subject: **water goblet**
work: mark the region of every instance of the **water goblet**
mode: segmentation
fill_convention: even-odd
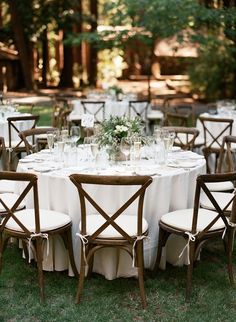
[[[126,167],[127,167],[127,163],[129,154],[130,154],[130,150],[132,143],[132,141],[130,137],[123,137],[121,140],[120,147],[121,151],[125,156],[126,163]]]
[[[70,140],[73,144],[73,146],[76,146],[77,143],[81,137],[81,130],[80,126],[72,126],[70,130]]]
[[[52,152],[52,151],[54,143],[54,136],[53,132],[47,132],[47,141],[48,147],[50,151],[51,154]]]

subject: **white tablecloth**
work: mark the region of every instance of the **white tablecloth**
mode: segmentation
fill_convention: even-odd
[[[187,169],[183,168],[175,168],[168,166],[161,167],[153,177],[153,182],[146,191],[144,207],[144,215],[149,225],[149,239],[144,241],[145,259],[145,268],[152,268],[155,261],[158,239],[158,222],[162,215],[170,211],[192,207],[195,190],[195,183],[197,175],[205,172],[205,160],[199,158],[195,167]],[[63,212],[69,215],[72,219],[73,225],[72,230],[72,234],[75,258],[78,267],[79,267],[80,251],[80,241],[76,234],[79,230],[80,214],[80,206],[78,193],[75,187],[64,172],[56,171],[45,173],[37,172],[38,178],[40,207]],[[132,268],[131,260],[127,254],[122,251],[110,249],[103,249],[98,252],[94,260],[94,271],[103,274],[107,279],[111,279],[122,276],[129,276],[136,275],[136,269]],[[104,187],[98,189],[91,188],[91,192],[95,193],[96,197],[102,202],[102,206],[110,211],[121,202],[127,200],[128,195],[132,190],[120,188],[119,193],[114,193],[113,189]],[[65,270],[68,266],[68,260],[60,240],[56,240],[57,246],[55,261],[53,261],[52,242],[50,245],[51,248],[50,255],[44,262],[44,270]],[[18,167],[18,171],[33,171],[28,169],[28,163],[19,163]],[[149,161],[143,161],[143,167],[149,168]],[[28,199],[27,204],[28,208],[32,206],[32,200]],[[82,172],[75,169],[69,172]],[[15,190],[19,192],[20,186]],[[132,207],[130,211],[132,214]],[[173,255],[171,261],[173,262]],[[90,212],[94,213],[94,210]]]

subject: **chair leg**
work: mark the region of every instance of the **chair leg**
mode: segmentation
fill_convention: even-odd
[[[80,303],[81,291],[82,293],[85,277],[85,270],[86,266],[85,262],[83,249],[83,245],[81,245],[81,254],[80,269],[80,273],[78,285],[76,298],[76,302],[79,303]]]
[[[74,275],[78,278],[79,276],[79,274],[75,263],[73,249],[72,237],[71,232],[71,228],[67,230],[67,236],[66,234],[67,240],[67,245],[68,251],[70,262]]]
[[[170,234],[170,233],[166,232],[168,231],[163,230],[160,226],[159,231],[159,233],[158,246],[156,259],[155,264],[153,270],[153,274],[154,276],[157,272],[159,268],[160,262],[161,261],[162,249],[165,245]]]
[[[230,227],[229,229],[228,238],[227,249],[228,265],[227,264],[229,278],[231,285],[234,285],[234,277],[233,270],[232,257],[233,253],[234,237],[235,231],[234,229]]]
[[[136,247],[137,262],[138,268],[138,277],[140,292],[141,297],[142,305],[144,309],[147,307],[147,303],[145,291],[144,284],[144,267],[143,248],[143,241],[141,240],[137,242]]]
[[[192,289],[192,281],[193,269],[195,254],[195,243],[190,241],[189,246],[189,260],[190,262],[187,268],[187,277],[186,294],[186,301],[189,301]]]
[[[44,279],[42,265],[43,260],[42,247],[42,238],[36,238],[36,245],[37,261],[38,275],[40,291],[40,297],[43,302],[45,298],[44,287]]]

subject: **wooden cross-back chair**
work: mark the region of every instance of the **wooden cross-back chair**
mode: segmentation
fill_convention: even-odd
[[[220,151],[217,168],[217,173],[223,173],[234,172],[236,169],[235,165],[236,149],[236,137],[228,135],[224,137]],[[212,193],[214,197],[218,202],[221,206],[225,207],[228,203],[231,198],[231,195],[235,193],[235,182],[229,181],[225,181],[220,183],[216,182],[208,183],[207,186]],[[212,210],[215,210],[214,206],[204,194],[201,197],[201,207]],[[231,210],[231,204],[225,210],[226,215],[229,215]]]
[[[3,170],[8,170],[7,155],[5,143],[4,137],[0,137],[0,158],[1,164],[0,169]]]
[[[81,251],[80,274],[77,295],[77,302],[79,303],[81,294],[83,287],[85,275],[85,268],[86,262],[89,266],[89,273],[92,270],[93,258],[95,252],[100,249],[106,247],[117,247],[126,250],[136,264],[138,271],[138,278],[141,297],[143,308],[147,305],[144,287],[144,281],[143,244],[143,239],[148,235],[148,225],[146,221],[143,217],[143,205],[146,188],[151,184],[152,178],[148,176],[108,176],[86,175],[74,174],[69,177],[78,190],[80,200],[81,212],[80,232],[79,235],[81,239]],[[105,185],[110,187],[112,186],[121,189],[125,186],[136,187],[136,192],[126,199],[128,200],[117,207],[117,209],[112,215],[107,213],[97,202],[95,197],[89,194],[85,185],[94,185],[100,188]],[[92,205],[96,211],[96,215],[87,214],[87,209],[86,204]],[[132,215],[127,215],[126,210],[131,205],[136,208]],[[134,201],[138,201],[136,206]]]
[[[195,141],[197,137],[199,134],[199,130],[195,128],[185,127],[166,126],[162,128],[175,133],[174,141],[174,145],[177,146],[181,147],[181,149],[186,150],[193,150],[194,148]]]
[[[218,237],[223,240],[228,260],[228,272],[230,283],[233,284],[234,282],[232,258],[234,242],[234,237],[236,225],[236,194],[232,194],[228,204],[232,204],[230,215],[228,218],[225,213],[225,207],[221,207],[207,186],[208,183],[215,182],[221,183],[228,180],[232,181],[236,181],[236,172],[232,173],[224,174],[211,174],[201,175],[197,177],[197,181],[195,194],[194,205],[193,209],[184,209],[171,212],[163,215],[159,222],[159,236],[157,256],[154,271],[156,273],[160,263],[162,253],[162,249],[165,245],[170,234],[174,234],[182,236],[186,239],[186,245],[180,255],[186,255],[188,260],[186,294],[186,301],[190,298],[192,287],[192,279],[194,263],[196,262],[203,244],[209,239]],[[215,211],[200,208],[200,197],[201,193],[205,193],[210,202],[214,205]]]
[[[94,116],[94,122],[97,123],[101,123],[105,118],[105,101],[89,101],[81,100],[81,104],[83,108],[83,113],[86,114],[93,114]]]
[[[232,128],[234,120],[232,119],[226,118],[210,117],[200,116],[199,119],[203,127],[204,140],[205,142],[203,148],[203,153],[206,159],[207,165],[207,170],[210,174],[209,155],[214,154],[216,159],[214,168],[214,172],[216,172],[217,168],[217,164],[223,139],[224,136],[233,134],[232,133]]]
[[[7,151],[8,149],[9,155],[9,169],[14,170],[15,170],[16,166],[14,163],[16,157],[19,157],[22,152],[26,152],[25,146],[23,140],[19,138],[19,134],[21,130],[22,121],[23,122],[28,122],[28,129],[30,129],[35,128],[37,123],[39,119],[39,115],[22,115],[24,116],[20,116],[8,117],[7,122],[8,120],[8,130],[9,140],[7,143],[5,140]],[[17,134],[18,139],[13,139],[15,134],[15,137]]]
[[[5,215],[3,219],[0,223],[0,272],[2,267],[3,252],[7,246],[7,242],[11,236],[22,240],[25,252],[30,258],[30,251],[27,253],[27,244],[29,249],[35,245],[35,249],[41,300],[44,300],[44,283],[42,266],[43,256],[43,240],[46,240],[46,243],[50,242],[49,237],[55,235],[61,235],[66,248],[67,249],[74,274],[78,277],[78,273],[75,265],[72,246],[71,229],[72,223],[71,219],[68,215],[56,211],[39,209],[37,178],[36,174],[26,173],[4,172],[0,172],[0,180],[6,180],[24,183],[24,187],[19,196],[11,206],[8,205],[0,195],[0,205],[5,208]],[[19,206],[32,191],[33,199],[33,208],[16,211]]]
[[[19,136],[23,141],[24,142],[27,155],[37,152],[43,147],[44,148],[47,144],[47,139],[46,135],[48,131],[49,132],[57,130],[57,128],[51,127],[45,127],[41,128],[34,128],[29,130],[21,131],[19,134]]]
[[[148,123],[147,114],[149,106],[149,101],[147,100],[131,100],[133,101],[129,101],[129,107],[128,114],[129,118],[139,117],[142,121],[145,127],[145,131],[147,132],[148,128]]]

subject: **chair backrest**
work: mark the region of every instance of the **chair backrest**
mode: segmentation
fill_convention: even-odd
[[[20,131],[20,122],[24,121],[28,121],[29,123],[29,129],[35,128],[36,125],[39,119],[39,115],[28,115],[26,116],[20,116],[8,117],[8,124],[9,142],[9,146],[11,149],[12,145],[12,139],[14,131],[17,135],[19,135]],[[22,141],[22,138],[17,144],[14,148],[15,150],[21,145]],[[30,122],[31,121],[33,122]]]
[[[234,136],[228,135],[223,138],[223,140],[220,152],[217,170],[218,173],[227,172],[232,172],[236,170],[236,159],[235,161],[236,154],[235,156],[236,148],[236,136]]]
[[[132,100],[134,101],[129,101],[129,110],[128,115],[130,118],[138,116],[139,117],[145,122],[147,121],[147,112],[149,105],[149,101],[147,100]]]
[[[174,145],[177,146],[181,147],[181,149],[186,150],[193,150],[196,137],[199,135],[199,130],[195,128],[185,127],[166,126],[162,128],[175,133],[174,141]]]
[[[20,228],[23,232],[19,232],[24,236],[30,237],[32,233],[27,228],[19,219],[15,217],[14,213],[24,199],[29,193],[33,192],[34,207],[35,221],[35,232],[36,234],[40,233],[39,209],[38,195],[37,178],[36,174],[26,173],[20,173],[4,171],[5,172],[0,172],[0,180],[7,180],[17,182],[15,181],[25,182],[25,187],[14,204],[10,207],[3,201],[0,194],[0,202],[3,207],[6,211],[3,219],[0,223],[0,233],[4,230],[6,225],[10,218],[17,223]]]
[[[167,126],[183,126],[188,127],[189,125],[194,126],[195,122],[195,118],[193,108],[193,106],[189,104],[183,104],[177,104],[168,106],[165,111],[164,125]]]
[[[95,232],[88,238],[94,239],[109,226],[111,226],[120,233],[121,237],[131,242],[132,238],[114,221],[125,212],[129,206],[137,201],[137,209],[136,213],[134,212],[137,216],[137,236],[142,235],[143,229],[142,225],[143,209],[144,197],[146,189],[152,182],[152,178],[149,176],[106,176],[90,175],[74,174],[70,175],[70,179],[75,185],[77,187],[80,199],[81,213],[81,234],[86,235],[86,217],[87,213],[86,202],[93,206],[93,207],[105,222],[106,223],[101,224]],[[119,208],[112,215],[107,213],[97,202],[94,197],[91,197],[91,193],[88,193],[87,188],[90,185],[94,185],[98,187],[104,185],[108,186],[110,189],[112,185],[113,186],[117,186],[118,189],[127,186],[138,186],[135,193],[128,197],[126,202],[119,206]],[[100,201],[100,205],[104,203]]]
[[[5,141],[3,137],[0,137],[0,163],[1,161],[0,168],[2,170],[6,170],[8,169],[7,158],[7,154],[5,145]]]
[[[233,119],[225,118],[211,117],[199,116],[199,119],[202,124],[203,128],[205,147],[209,148],[215,148],[220,149],[222,144],[223,138],[224,136],[233,134],[232,133],[232,126],[234,121]]]
[[[212,193],[207,186],[208,183],[215,182],[233,181],[234,183],[236,180],[236,172],[231,173],[209,174],[201,175],[197,177],[196,191],[195,194],[194,207],[192,225],[192,230],[191,232],[193,235],[197,233],[198,212],[199,210],[200,196],[202,192],[204,192],[214,207],[215,209],[216,215],[211,221],[207,223],[204,229],[198,234],[198,239],[206,233],[210,231],[210,230],[220,217],[224,223],[227,229],[231,223],[234,224],[236,223],[236,194],[231,194],[232,197],[228,203],[222,209],[221,207]],[[228,210],[226,210],[232,203],[232,208],[229,221],[228,218]]]
[[[37,142],[38,144],[37,136],[44,134],[48,133],[46,132],[57,130],[57,128],[51,127],[47,127],[43,128],[35,128],[19,132],[19,136],[24,143],[25,145],[27,155],[28,154],[34,153],[38,151],[38,147]],[[46,139],[45,140],[46,142]]]
[[[105,101],[86,101],[82,100],[81,103],[81,104],[83,108],[83,113],[86,114],[93,114],[95,123],[101,123],[105,118]]]

